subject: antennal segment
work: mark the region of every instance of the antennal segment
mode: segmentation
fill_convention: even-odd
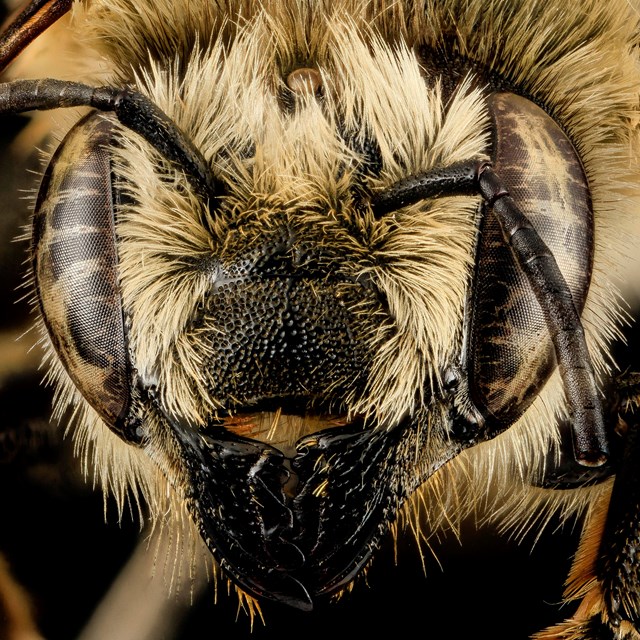
[[[371,207],[375,216],[380,217],[390,212],[428,198],[464,195],[480,195],[492,209],[499,222],[505,242],[510,246],[518,266],[526,276],[542,310],[554,348],[567,399],[569,410],[573,420],[572,431],[575,457],[578,463],[585,466],[601,466],[608,460],[609,450],[604,423],[604,413],[581,321],[569,288],[552,253],[524,213],[520,209],[488,162],[479,160],[443,167],[399,181],[384,191],[374,195],[371,200]]]
[[[73,0],[32,0],[10,25],[5,32],[0,35],[0,73],[10,64],[17,55],[42,33],[70,10]]]
[[[223,190],[222,184],[214,175],[203,155],[171,119],[146,97],[138,92],[127,88],[101,87],[97,88],[74,82],[45,79],[41,80],[21,80],[0,84],[0,114],[69,107],[88,106],[107,112],[113,112],[122,124],[141,136],[166,158],[178,165],[197,194],[212,207]]]

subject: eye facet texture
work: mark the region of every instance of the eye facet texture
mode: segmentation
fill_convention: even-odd
[[[130,398],[129,367],[121,298],[118,279],[114,211],[114,194],[109,147],[112,137],[113,123],[100,116],[92,116],[75,126],[65,139],[51,161],[41,187],[34,218],[33,247],[33,266],[38,302],[56,353],[77,388],[110,428],[121,434],[121,425],[128,412]]]
[[[552,252],[569,287],[578,313],[582,311],[590,284],[593,258],[593,219],[588,182],[579,157],[569,138],[545,111],[524,97],[505,92],[491,95],[488,101],[494,129],[492,159],[496,172]],[[469,378],[472,397],[480,409],[506,426],[518,419],[533,401],[555,367],[555,354],[542,311],[523,272],[517,267],[490,208],[485,206],[478,247],[469,339]]]

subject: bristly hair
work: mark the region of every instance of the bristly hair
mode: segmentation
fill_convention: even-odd
[[[338,242],[352,271],[371,279],[387,300],[394,323],[383,323],[369,339],[376,358],[364,398],[350,398],[350,411],[389,425],[424,401],[423,390],[441,385],[442,366],[458,352],[466,294],[472,273],[477,198],[444,199],[411,206],[379,221],[356,206],[351,186],[368,161],[348,137],[377,140],[382,170],[365,178],[371,190],[381,189],[408,175],[485,154],[490,131],[481,91],[468,77],[449,95],[436,77],[428,84],[417,51],[427,49],[446,66],[465,59],[471,68],[494,73],[542,106],[565,130],[581,156],[590,186],[596,226],[594,272],[582,319],[596,368],[600,376],[612,367],[607,347],[618,334],[623,314],[618,288],[624,282],[626,261],[638,236],[638,198],[626,187],[639,181],[636,155],[639,75],[636,52],[639,19],[625,0],[586,0],[567,11],[565,0],[354,0],[172,1],[95,0],[75,5],[72,27],[107,62],[95,79],[113,84],[130,83],[152,98],[187,134],[229,186],[227,205],[241,221],[249,210],[268,227],[272,214],[298,214],[301,225],[323,225],[328,242]],[[206,276],[190,269],[190,262],[210,253],[213,239],[223,242],[228,230],[185,186],[182,176],[144,143],[123,131],[116,154],[121,185],[131,196],[119,219],[123,297],[131,318],[131,339],[141,373],[159,379],[168,410],[202,426],[220,406],[199,374],[203,353],[193,344],[189,322],[208,287]],[[428,482],[403,512],[418,538],[428,540],[430,533],[481,509],[483,517],[502,514],[519,534],[559,510],[564,519],[585,509],[587,490],[568,492],[561,498],[528,487],[550,448],[558,447],[557,418],[565,416],[563,387],[556,373],[523,418],[500,438],[464,453]],[[128,492],[149,502],[156,517],[164,514],[175,498],[148,455],[122,444],[75,392],[61,366],[56,367],[59,414],[68,403],[78,406],[76,439],[105,489],[115,494],[121,507]],[[319,69],[324,91],[322,102],[306,98],[294,109],[283,109],[286,75],[301,64]],[[338,232],[343,220],[363,231],[359,242]],[[364,304],[359,313],[376,312]]]

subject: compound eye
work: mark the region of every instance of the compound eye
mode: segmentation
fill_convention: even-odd
[[[588,293],[593,261],[593,215],[588,181],[579,156],[567,135],[545,111],[527,99],[512,93],[505,92],[490,95],[488,106],[493,119],[494,143],[492,158],[495,170],[519,207],[523,211],[551,251],[570,289],[575,307],[581,313]],[[469,387],[473,400],[482,412],[504,425],[511,424],[521,416],[535,398],[556,366],[555,352],[541,308],[525,276],[515,263],[510,249],[503,239],[499,224],[490,207],[485,207],[479,241],[468,338]]]
[[[112,143],[114,124],[104,117],[93,114],[78,123],[65,138],[49,164],[40,189],[33,222],[32,249],[33,270],[38,304],[55,351],[78,390],[111,429],[127,440],[136,441],[136,436],[125,427],[131,399],[131,368],[128,353],[119,281],[114,215],[114,206],[117,194],[114,188],[110,147]]]

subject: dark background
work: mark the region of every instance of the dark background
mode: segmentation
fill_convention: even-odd
[[[28,171],[38,167],[37,154],[22,154],[10,145],[25,123],[24,117],[4,117],[0,126],[0,336],[0,363],[17,363],[0,376],[0,551],[8,560],[14,575],[30,594],[39,628],[47,640],[74,640],[141,539],[138,524],[128,517],[120,524],[111,506],[105,523],[102,495],[82,480],[68,440],[48,420],[52,393],[41,384],[42,372],[37,370],[38,356],[27,352],[35,337],[31,332],[16,344],[13,339],[32,323],[21,285],[25,274],[26,242],[14,242],[28,218],[24,190],[38,180]],[[216,605],[212,586],[196,599],[175,632],[158,632],[157,639],[192,640],[220,638],[264,638],[368,635],[375,633],[416,633],[420,637],[446,637],[452,639],[489,636],[495,640],[520,640],[570,614],[571,608],[560,608],[562,588],[578,538],[576,531],[549,529],[532,549],[532,538],[519,545],[490,531],[464,530],[461,545],[453,536],[434,546],[439,562],[425,550],[426,575],[410,533],[399,537],[396,565],[391,540],[385,542],[365,581],[358,582],[353,592],[337,603],[321,605],[315,613],[307,614],[269,604],[262,606],[266,624],[256,620],[252,630],[248,616],[238,612],[237,600],[220,589]],[[146,594],[143,590],[127,600],[133,611],[144,606]]]

